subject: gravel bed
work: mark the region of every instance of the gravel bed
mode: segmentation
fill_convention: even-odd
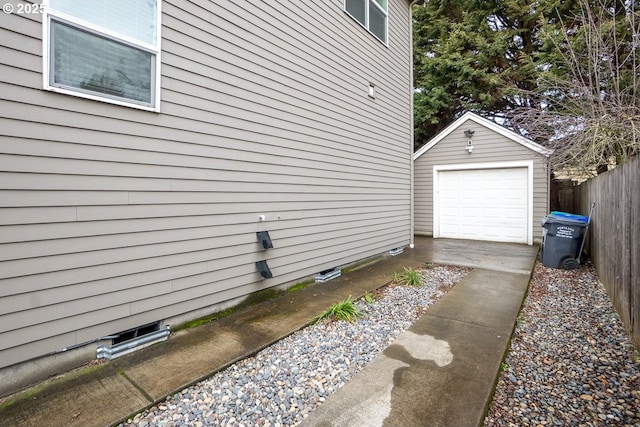
[[[387,286],[375,292],[375,302],[370,303],[360,300],[355,303],[367,315],[354,323],[339,321],[322,322],[305,328],[261,351],[255,356],[241,361],[207,379],[166,398],[163,402],[137,415],[120,426],[162,426],[167,427],[190,426],[292,426],[298,423],[372,360],[402,332],[412,325],[426,309],[434,303],[467,274],[468,269],[459,267],[430,265],[421,270],[424,281],[423,286]]]
[[[520,316],[489,412],[485,420],[485,427],[504,426],[640,426],[640,362],[631,345],[619,317],[615,312],[594,268],[590,265],[569,271],[546,268],[540,262],[536,267],[528,296]]]

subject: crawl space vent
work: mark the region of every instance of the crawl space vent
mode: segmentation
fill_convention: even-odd
[[[341,269],[339,268],[333,268],[335,269],[331,269],[322,271],[315,276],[315,282],[319,283],[323,283],[335,278],[342,276],[341,275]]]
[[[145,325],[118,333],[104,338],[112,340],[111,345],[100,345],[97,349],[97,358],[111,360],[133,352],[137,350],[158,342],[164,341],[169,337],[170,329],[168,324],[162,329],[159,322],[154,323]]]
[[[391,256],[395,256],[400,254],[403,253],[403,248],[401,247],[397,247],[399,248],[395,248],[387,252]]]

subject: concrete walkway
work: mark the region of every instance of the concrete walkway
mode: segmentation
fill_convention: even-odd
[[[101,426],[113,424],[263,348],[303,327],[315,316],[332,304],[351,295],[355,298],[388,283],[396,272],[428,262],[473,267],[473,271],[356,377],[331,397],[305,421],[304,426],[477,426],[481,424],[534,266],[538,248],[524,245],[418,238],[415,248],[395,257],[385,257],[324,284],[317,284],[260,304],[200,327],[175,334],[168,340],[106,364],[69,373],[11,398],[0,404],[0,426]]]

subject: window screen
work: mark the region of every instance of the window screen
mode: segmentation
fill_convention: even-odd
[[[157,69],[159,65],[159,32],[157,27],[159,8],[156,0],[50,0],[48,12],[48,51],[45,55],[49,61],[45,68],[48,72],[47,84],[49,89],[62,91],[66,93],[139,106],[155,108],[157,104],[156,96],[158,92]]]

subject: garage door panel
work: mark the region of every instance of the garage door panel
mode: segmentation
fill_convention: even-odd
[[[500,219],[502,215],[503,212],[498,208],[486,208],[483,212],[484,217],[488,220],[496,219]]]
[[[439,207],[436,213],[439,223],[439,237],[457,238],[527,243],[528,225],[528,171],[526,167],[511,168],[443,171],[438,172],[438,187]]]
[[[488,227],[483,227],[483,232],[484,236],[497,239],[501,237],[503,233],[503,232],[502,228],[497,226],[492,227],[490,226],[486,226]]]

